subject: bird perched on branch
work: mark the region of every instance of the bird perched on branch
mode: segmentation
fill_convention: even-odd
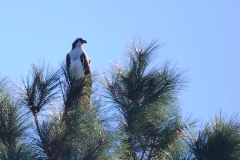
[[[83,44],[87,43],[87,41],[81,38],[77,38],[72,44],[72,50],[67,54],[66,59],[66,63],[67,69],[70,74],[71,78],[75,79],[79,79],[86,75],[91,74],[91,65],[90,61],[88,57],[83,49]]]

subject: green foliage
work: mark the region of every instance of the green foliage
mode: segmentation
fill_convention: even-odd
[[[196,158],[196,159],[201,160],[230,160],[239,159],[240,155],[240,135],[239,131],[240,123],[238,116],[232,117],[231,116],[228,120],[224,118],[220,112],[220,116],[215,115],[215,120],[206,124],[203,129],[199,131],[196,135],[192,133],[188,134],[188,138],[185,139],[191,150],[191,151]]]
[[[197,122],[182,119],[178,102],[178,95],[186,85],[185,70],[180,70],[169,62],[162,64],[153,64],[153,60],[160,46],[154,41],[145,45],[133,40],[122,64],[114,64],[112,70],[106,73],[102,78],[101,94],[96,96],[92,92],[93,77],[89,74],[80,79],[73,79],[63,63],[60,70],[52,70],[50,67],[32,65],[31,70],[27,77],[22,79],[22,86],[18,85],[14,90],[20,95],[15,95],[7,89],[6,79],[0,80],[0,159],[7,160],[78,160],[109,160],[114,159],[127,160],[228,160],[240,159],[240,149],[239,120],[237,116],[226,119],[220,115],[215,117],[214,121],[207,124],[196,134],[189,129]]]
[[[35,130],[34,134],[30,137],[35,159],[86,159],[91,160],[105,158],[109,157],[108,151],[108,139],[105,131],[101,129],[98,123],[98,116],[94,106],[90,104],[91,86],[92,82],[90,77],[86,76],[81,79],[71,79],[67,73],[63,64],[62,66],[62,70],[51,70],[43,66],[37,67],[36,65],[32,65],[31,73],[23,82],[24,87],[20,95],[20,102],[29,109],[33,116],[35,124],[34,130]],[[59,106],[54,106],[55,110],[49,110],[50,105],[60,104],[51,102],[58,101],[60,88],[62,91],[63,103],[63,107]],[[45,117],[41,115],[47,110],[50,112],[51,117]],[[65,81],[61,81],[62,75]]]
[[[22,99],[22,104],[26,106],[30,109],[33,114],[36,114],[45,106],[56,99],[56,95],[58,94],[57,88],[59,84],[59,77],[61,72],[59,71],[50,70],[48,65],[47,69],[45,69],[44,63],[42,67],[38,67],[33,64],[32,63],[32,67],[31,78],[29,74],[25,81],[23,79],[24,89],[21,97]]]
[[[183,75],[185,71],[180,71],[176,68],[170,66],[170,63],[166,63],[160,68],[149,67],[153,64],[151,60],[159,46],[155,41],[145,46],[143,46],[132,41],[132,46],[128,49],[128,53],[126,59],[129,61],[125,61],[123,66],[117,65],[113,66],[112,72],[110,73],[109,78],[107,76],[103,78],[103,83],[105,88],[103,96],[118,110],[123,118],[119,124],[124,137],[122,141],[123,146],[121,146],[121,150],[125,149],[125,156],[121,159],[149,159],[156,158],[162,155],[177,138],[178,134],[182,125],[181,119],[179,115],[179,109],[177,105],[177,93],[181,90],[185,83]]]
[[[5,85],[5,79],[2,79],[0,83],[0,159],[16,160],[25,159],[31,159],[31,152],[26,148],[28,147],[26,143],[25,144],[23,139],[27,128],[26,124],[26,120],[24,116],[20,113],[20,106],[15,102],[12,99],[5,89],[4,87]]]

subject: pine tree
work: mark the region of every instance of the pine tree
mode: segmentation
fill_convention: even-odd
[[[179,94],[186,85],[185,70],[179,69],[168,61],[163,64],[153,64],[160,45],[155,41],[148,44],[143,44],[138,41],[132,41],[124,61],[120,64],[114,64],[110,71],[106,71],[102,79],[102,85],[97,85],[93,77],[86,76],[80,79],[72,79],[63,63],[58,71],[43,64],[38,66],[33,64],[28,75],[22,79],[22,83],[9,87],[7,79],[0,80],[0,160],[7,160],[119,160],[211,160],[240,159],[240,147],[239,120],[238,116],[225,119],[222,115],[216,116],[214,121],[208,123],[196,134],[190,129],[196,121],[184,120],[181,115],[178,98]],[[92,91],[93,86],[97,86],[102,91],[97,97]]]
[[[165,155],[170,153],[171,148],[177,140],[184,125],[181,118],[177,98],[178,94],[184,86],[186,82],[184,76],[185,70],[180,70],[168,62],[159,67],[159,64],[153,66],[152,61],[159,46],[156,40],[146,45],[143,45],[136,41],[132,41],[131,46],[128,48],[127,55],[122,64],[115,64],[109,74],[105,74],[102,81],[104,86],[103,96],[109,103],[112,106],[119,111],[120,119],[118,119],[118,124],[121,135],[120,145],[118,151],[120,155],[119,159],[131,159],[135,160],[140,159],[161,159]]]
[[[32,154],[28,149],[29,146],[25,140],[27,127],[26,122],[26,118],[20,111],[20,106],[12,99],[14,99],[8,92],[5,87],[6,85],[6,79],[2,79],[0,82],[0,159],[3,160],[9,160],[32,159]]]
[[[70,159],[68,160],[75,159],[90,160],[99,159],[108,159],[109,155],[107,151],[108,147],[108,140],[105,135],[105,133],[101,128],[98,122],[98,116],[94,106],[90,104],[90,97],[91,91],[90,87],[92,82],[87,79],[90,77],[85,77],[79,80],[74,79],[70,79],[63,65],[61,70],[53,70],[43,64],[42,66],[37,66],[33,64],[32,69],[28,76],[22,81],[23,86],[18,88],[20,90],[19,95],[19,102],[24,107],[24,111],[28,117],[32,118],[33,124],[26,134],[28,134],[28,142],[32,149],[33,150],[28,150],[32,155],[32,159],[47,159],[51,160],[56,159]],[[23,121],[16,122],[26,127]],[[15,141],[17,137],[10,135]],[[61,102],[60,97],[63,97]],[[64,77],[63,81],[60,80]],[[52,111],[51,108],[55,108]]]
[[[220,111],[220,114],[215,116],[215,119],[211,121],[204,125],[205,126],[196,133],[192,131],[190,132],[186,132],[185,140],[187,145],[189,145],[190,151],[194,156],[197,160],[235,160],[239,159],[240,155],[240,133],[239,131],[240,125],[238,116],[232,116],[229,118],[224,117]]]

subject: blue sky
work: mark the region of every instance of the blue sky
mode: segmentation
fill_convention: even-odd
[[[156,0],[148,1],[136,1],[138,0],[124,1],[117,0],[115,1],[82,1],[78,0],[68,1],[32,1],[28,0],[22,1],[0,1],[0,75],[15,79],[20,80],[21,75],[26,76],[30,68],[31,63],[38,63],[39,59],[43,58],[55,68],[59,67],[59,62],[65,59],[66,54],[70,51],[72,42],[79,37],[85,38],[88,42],[84,47],[92,63],[93,70],[98,71],[109,68],[111,61],[115,62],[123,59],[127,44],[133,38],[137,35],[143,40],[149,42],[158,38],[160,44],[165,43],[167,44],[159,50],[158,61],[163,63],[166,59],[178,64],[178,67],[188,69],[187,75],[189,80],[188,88],[180,95],[181,108],[184,114],[193,114],[193,117],[200,118],[204,120],[212,117],[221,110],[229,115],[236,113],[240,111],[240,23],[240,1],[236,0],[225,1],[221,0],[216,1],[198,0],[175,1],[171,0],[165,1]]]

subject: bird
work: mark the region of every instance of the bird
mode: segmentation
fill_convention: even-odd
[[[70,77],[73,79],[80,79],[85,76],[87,75],[91,75],[92,74],[91,65],[90,59],[88,57],[83,48],[83,45],[88,42],[87,41],[81,38],[77,38],[72,44],[72,50],[66,56],[66,64],[67,70],[70,74]]]

